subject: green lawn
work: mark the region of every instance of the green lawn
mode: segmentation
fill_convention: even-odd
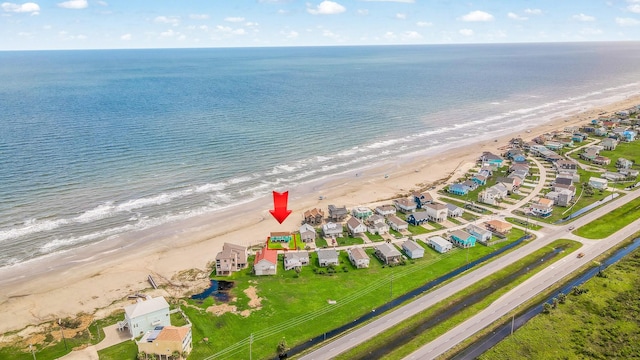
[[[442,201],[455,205],[464,209],[465,209],[465,215],[467,211],[465,207],[466,203],[463,201],[456,200],[449,198],[442,198]],[[476,203],[475,205],[483,209],[482,215],[483,214],[490,214],[493,212],[489,210],[484,208],[484,204],[478,204]],[[473,216],[475,216],[471,214],[467,215]],[[463,213],[463,217],[464,219],[464,215]]]
[[[462,218],[466,220],[471,222],[477,220],[479,217],[472,214],[466,211],[465,210],[461,216],[461,218]]]
[[[519,359],[524,357],[530,359],[628,359],[637,358],[640,353],[640,308],[637,300],[640,296],[640,255],[640,251],[636,250],[616,264],[604,270],[605,277],[594,277],[581,286],[589,292],[578,295],[568,295],[565,304],[560,304],[548,314],[537,315],[524,326],[498,344],[479,358],[484,360]]]
[[[370,239],[369,240],[376,242],[384,241],[383,237],[382,236],[378,234],[374,234],[369,232],[366,232],[366,236]]]
[[[335,273],[314,274],[317,262],[316,252],[311,254],[311,265],[303,267],[299,275],[292,271],[285,272],[280,261],[277,276],[257,277],[251,274],[251,269],[244,270],[224,279],[236,281],[232,291],[238,311],[249,309],[249,298],[242,292],[250,286],[255,286],[258,294],[262,299],[261,310],[255,310],[247,317],[231,313],[214,316],[204,310],[214,302],[210,299],[201,304],[187,299],[188,306],[182,307],[192,321],[194,350],[190,358],[200,359],[232,347],[227,357],[248,358],[248,337],[254,333],[253,358],[273,357],[278,342],[284,336],[291,347],[322,333],[350,322],[389,300],[391,295],[390,291],[391,275],[393,275],[393,297],[405,293],[466,263],[467,251],[454,250],[446,254],[439,254],[431,249],[425,249],[425,258],[406,262],[404,266],[387,267],[372,256],[369,269],[355,269],[348,261],[346,252],[340,252],[341,264],[335,269]],[[489,247],[477,246],[468,250],[469,260],[477,259],[509,243],[505,242]],[[208,344],[201,341],[205,337],[209,338]],[[336,304],[329,304],[327,300],[335,300]],[[368,248],[367,252],[371,255],[373,250]]]
[[[604,150],[600,152],[601,155],[607,157],[611,159],[611,163],[603,168],[617,173],[616,162],[621,157],[635,162],[635,164],[640,164],[640,141],[635,141],[629,143],[623,142],[618,144],[615,150],[610,151]]]
[[[510,223],[521,226],[526,227],[527,225],[527,224],[526,220],[520,220],[519,218],[509,217],[505,217],[504,220]],[[533,224],[531,221],[528,223],[528,228],[532,230],[539,230],[543,227],[541,225]]]
[[[611,235],[620,229],[626,226],[640,217],[640,198],[637,198],[622,206],[587,224],[575,230],[575,234],[590,239],[601,239]]]
[[[370,340],[338,356],[337,359],[362,359],[376,349],[398,338],[410,338],[408,342],[391,352],[384,355],[384,359],[402,359],[428,342],[436,338],[486,307],[505,293],[543,269],[566,256],[581,246],[579,242],[568,240],[557,240],[545,247],[508,266],[504,269],[487,277],[480,281],[431,307],[396,326],[377,335]],[[411,331],[418,326],[424,318],[431,316],[446,309],[457,302],[461,301],[467,296],[475,292],[492,287],[497,282],[530,263],[551,252],[556,248],[561,246],[565,247],[565,251],[550,260],[542,266],[538,266],[535,270],[521,276],[507,285],[497,289],[482,300],[466,308],[454,316],[423,332],[416,334]]]
[[[112,346],[99,351],[98,354],[100,360],[137,360],[138,349],[136,343],[133,341],[125,341],[125,342],[118,344]]]
[[[428,233],[431,231],[429,230],[428,230],[421,226],[417,226],[410,224],[408,226],[408,230],[412,235],[416,235]],[[428,223],[431,225],[434,223]]]
[[[361,238],[356,238],[349,236],[345,237],[338,237],[336,240],[338,244],[338,246],[345,246],[359,244],[363,244],[364,240]]]
[[[324,248],[328,246],[327,240],[322,237],[323,236],[318,235],[315,240],[316,247],[319,248]]]

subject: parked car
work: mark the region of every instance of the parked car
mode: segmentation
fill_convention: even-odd
[[[584,257],[585,254],[581,252],[581,254],[580,252],[577,256],[577,258],[581,258]]]

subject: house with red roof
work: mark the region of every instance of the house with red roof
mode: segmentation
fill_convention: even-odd
[[[253,269],[254,273],[259,276],[266,275],[275,275],[277,270],[277,256],[278,258],[277,250],[267,249],[269,248],[264,248],[257,252],[255,257]]]

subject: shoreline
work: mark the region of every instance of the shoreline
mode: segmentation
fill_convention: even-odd
[[[397,156],[396,161],[369,165],[305,183],[291,189],[273,189],[279,191],[290,190],[289,206],[293,213],[281,225],[272,220],[268,211],[272,206],[271,196],[267,196],[219,211],[120,235],[116,238],[50,255],[0,269],[0,284],[4,290],[0,297],[4,314],[14,314],[0,324],[0,334],[81,312],[94,313],[99,309],[107,314],[110,310],[121,308],[129,294],[149,287],[146,279],[149,273],[159,277],[162,284],[166,283],[182,270],[194,268],[205,270],[226,241],[245,246],[263,241],[271,231],[290,231],[298,228],[302,212],[313,207],[326,208],[327,204],[345,205],[349,207],[379,203],[416,188],[420,184],[431,184],[452,174],[463,173],[483,151],[496,151],[510,139],[519,136],[527,140],[543,133],[582,123],[604,112],[608,114],[640,103],[640,94],[622,99],[601,99],[610,103],[592,106],[584,111],[577,110],[569,113],[550,115],[547,120],[535,125],[523,124],[513,131],[506,130],[503,134],[491,134],[477,141],[462,142],[456,148],[444,143],[423,152]],[[194,288],[192,283],[190,287],[175,290],[182,294]],[[177,296],[162,290],[154,291],[169,296]]]

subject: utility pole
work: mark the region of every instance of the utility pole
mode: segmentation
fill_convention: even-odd
[[[514,329],[514,325],[515,313],[512,317],[511,331],[511,335],[513,335]]]
[[[253,338],[253,334],[251,333],[249,342],[250,348],[250,360],[252,360],[252,348]]]

